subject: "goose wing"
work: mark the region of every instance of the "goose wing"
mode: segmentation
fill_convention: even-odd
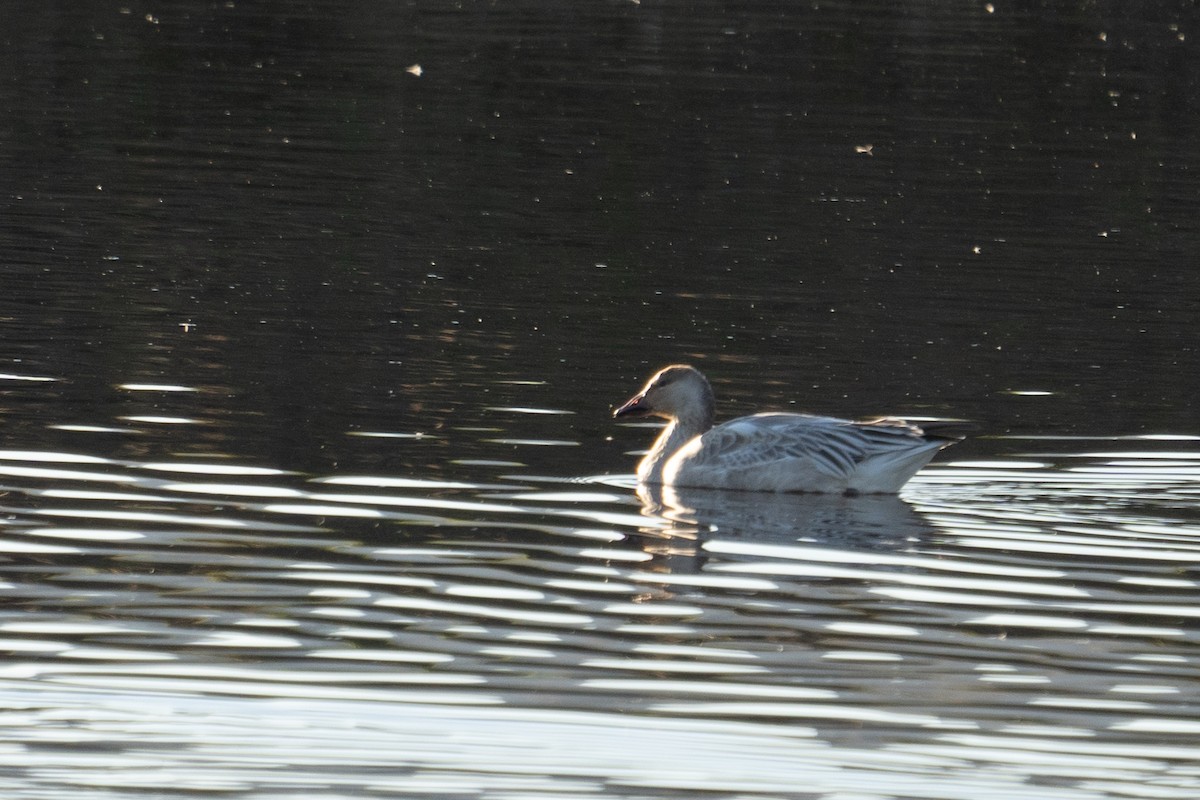
[[[717,465],[730,470],[754,469],[783,461],[800,459],[808,462],[820,473],[836,479],[847,479],[862,462],[876,455],[912,450],[930,444],[920,428],[899,419],[885,418],[864,422],[790,413],[765,413],[736,419],[713,428],[693,443],[694,451],[688,455],[688,460],[698,465]]]

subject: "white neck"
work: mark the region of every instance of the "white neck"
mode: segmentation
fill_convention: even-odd
[[[651,449],[638,465],[638,478],[640,482],[658,484],[663,482],[663,470],[668,460],[683,446],[712,427],[711,417],[706,419],[673,419],[661,432]]]

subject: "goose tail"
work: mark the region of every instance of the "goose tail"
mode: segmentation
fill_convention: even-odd
[[[962,441],[978,430],[978,425],[967,420],[951,419],[939,420],[924,420],[913,423],[919,427],[922,436],[925,440],[942,442],[944,447]]]

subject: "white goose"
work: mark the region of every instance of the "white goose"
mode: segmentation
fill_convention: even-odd
[[[655,374],[641,391],[614,412],[614,417],[653,415],[668,419],[668,424],[638,466],[639,483],[686,487],[784,492],[811,492],[848,494],[871,493],[894,494],[941,449],[963,438],[950,433],[941,435],[900,419],[882,418],[866,422],[793,413],[762,413],[735,419],[714,427],[714,396],[708,381],[697,369],[686,365],[669,365]]]

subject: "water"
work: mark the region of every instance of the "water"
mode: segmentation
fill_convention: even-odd
[[[1079,800],[1200,795],[1197,643],[1200,436],[1195,415],[1197,76],[1191,11],[763,3],[747,10],[708,4],[485,4],[181,3],[160,10],[87,4],[4,17],[0,101],[0,342],[0,785],[6,798],[548,797]],[[762,409],[968,417],[980,427],[893,498],[822,498],[638,491],[630,473],[654,430],[608,417],[656,366],[687,359],[713,379],[722,417]]]
[[[1195,447],[1125,440],[1094,444],[1090,453],[950,464],[926,471],[901,498],[771,497],[713,493],[635,499],[626,477],[551,478],[528,474],[509,463],[476,465],[477,483],[345,474],[311,477],[219,463],[135,462],[27,451],[0,452],[7,491],[0,686],[6,709],[7,774],[30,797],[85,789],[96,797],[225,792],[245,797],[406,795],[655,797],[706,790],[738,796],[824,797],[850,791],[885,797],[1108,797],[1147,783],[1179,798],[1195,791],[1196,629]]]

